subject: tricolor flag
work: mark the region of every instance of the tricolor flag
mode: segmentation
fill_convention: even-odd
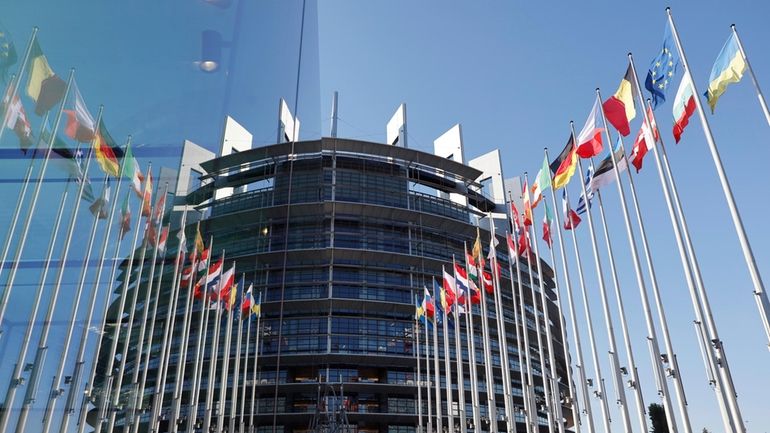
[[[185,288],[189,287],[189,284],[194,274],[192,267],[192,265],[190,265],[182,270],[180,283],[180,287]]]
[[[600,162],[594,173],[590,182],[589,188],[593,191],[605,186],[615,181],[616,178],[612,156],[608,153],[606,157]],[[615,156],[615,162],[617,166],[619,174],[626,170],[628,165],[621,146],[620,138],[619,136],[614,150]]]
[[[543,223],[543,240],[545,241],[549,248],[552,248],[552,244],[553,244],[551,232],[552,232],[552,224],[553,218],[550,209],[545,201],[545,209]]]
[[[564,229],[567,230],[571,230],[577,227],[582,220],[576,212],[570,208],[566,193],[564,190],[562,198],[563,211],[565,216]]]
[[[202,290],[209,291],[210,286],[215,285],[222,273],[223,258],[221,258],[212,265],[208,270],[207,274],[205,275],[196,283],[194,295],[196,299],[202,299],[204,294],[203,294]]]
[[[38,43],[37,37],[35,38],[30,51],[29,63],[31,67],[27,83],[27,94],[32,100],[36,102],[35,112],[38,116],[42,116],[46,112],[61,101],[64,96],[66,89],[66,82],[56,75],[50,66]]]
[[[151,215],[151,209],[153,184],[151,171],[149,171],[146,179],[145,184],[143,195],[143,199],[141,209],[141,216],[148,217],[148,219]]]
[[[515,205],[513,201],[511,201],[510,204],[510,213],[512,225],[512,229],[514,230],[518,230],[518,228],[521,224],[519,211],[518,210]]]
[[[466,251],[465,250],[466,260],[466,266],[468,270],[468,277],[469,281],[478,285],[479,283],[478,272],[475,261],[473,256]]]
[[[95,128],[95,121],[88,110],[77,85],[73,79],[71,93],[73,102],[71,107],[63,110],[67,118],[65,130],[65,134],[72,139],[79,142],[89,142],[93,140]]]
[[[552,186],[555,190],[567,185],[569,181],[574,174],[577,164],[577,155],[572,133],[570,136],[564,148],[559,155],[550,165],[550,170],[553,174]]]
[[[643,158],[650,149],[654,149],[655,145],[659,138],[659,132],[652,114],[652,110],[648,107],[648,117],[651,123],[653,131],[652,136],[646,123],[646,122],[643,123],[634,143],[630,158],[632,163],[638,173],[641,169],[643,164]]]
[[[207,263],[209,259],[210,249],[204,249],[203,251],[199,253],[198,262],[198,270],[199,272],[205,270],[206,264]],[[190,259],[194,261],[194,258]]]
[[[628,136],[630,132],[629,122],[636,116],[634,97],[637,93],[633,72],[630,63],[617,91],[603,103],[604,112],[607,119],[623,136]]]
[[[465,303],[464,298],[469,292],[469,282],[467,273],[462,265],[455,263],[454,266],[454,277],[456,282],[458,303],[463,304]]]
[[[718,98],[725,92],[728,85],[732,83],[736,83],[740,81],[746,69],[746,62],[741,53],[735,33],[733,32],[728,39],[722,48],[712,68],[709,79],[707,92],[704,92],[713,115]]]
[[[511,234],[511,233],[506,231],[506,238],[509,255],[509,257],[511,261],[515,260],[518,256],[518,250],[514,242],[514,238]]]
[[[592,165],[587,169],[584,182],[585,186],[585,193],[581,193],[576,210],[578,214],[584,214],[591,206],[594,193],[591,187],[591,183],[593,176],[594,170]]]
[[[445,312],[449,313],[453,304],[455,303],[456,297],[455,292],[456,282],[454,277],[443,269],[442,268],[443,277],[443,281],[441,293],[441,301]]]
[[[600,117],[601,104],[598,98],[596,98],[592,109],[585,124],[578,135],[576,140],[577,146],[576,154],[582,158],[590,158],[599,154],[603,150],[602,139],[602,133],[604,129],[598,126],[598,120]]]
[[[123,161],[122,176],[130,180],[132,188],[139,198],[142,198],[142,184],[144,177],[140,169],[138,162],[134,156],[130,145],[127,145]]]
[[[522,193],[523,195],[523,224],[525,228],[531,226],[533,221],[532,208],[530,199],[529,190],[527,186],[527,181],[525,180]]]
[[[427,317],[432,320],[435,318],[435,305],[430,293],[426,287],[424,287],[424,294],[423,298],[422,303],[423,308]]]
[[[531,254],[531,246],[529,240],[528,230],[519,230],[518,237],[518,253],[519,257],[523,257],[528,258]]]
[[[694,97],[693,87],[689,79],[689,75],[685,75],[681,82],[673,103],[673,115],[674,119],[673,134],[677,144],[680,140],[683,132],[696,108],[696,103]]]
[[[661,104],[665,102],[667,89],[677,71],[679,65],[679,61],[671,31],[670,26],[666,24],[664,35],[663,45],[659,54],[653,60],[648,71],[645,82],[645,88],[652,94],[652,104],[654,110]]]
[[[122,240],[125,235],[131,228],[131,215],[129,199],[130,195],[127,193],[122,205],[121,211],[120,230],[119,228],[120,239]]]
[[[160,237],[159,239],[157,248],[159,253],[165,253],[169,231],[169,226],[167,225],[161,230]]]
[[[535,208],[543,198],[543,192],[551,187],[551,173],[548,161],[545,157],[543,163],[535,178],[532,188],[532,200],[533,198],[532,208]]]
[[[106,129],[102,118],[98,125],[96,135],[93,142],[94,148],[98,162],[103,172],[114,177],[119,177],[119,162],[118,158],[122,156],[122,152],[116,145],[112,137]]]
[[[494,286],[492,276],[492,274],[486,271],[482,271],[483,285],[484,290],[489,294],[495,293],[494,292]]]
[[[231,290],[234,284],[235,270],[235,263],[228,270],[222,273],[221,278],[219,284],[219,288],[211,291],[210,296],[212,301],[217,301],[224,302],[226,307],[230,296]]]
[[[247,318],[252,311],[252,307],[256,304],[252,294],[253,284],[250,284],[248,288],[245,293],[245,295],[241,305],[241,315],[242,319]]]

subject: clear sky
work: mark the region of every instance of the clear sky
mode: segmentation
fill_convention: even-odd
[[[671,6],[698,88],[704,92],[711,66],[729,33],[729,24],[736,24],[760,83],[770,87],[770,58],[765,49],[770,33],[766,21],[770,8],[765,2],[568,2],[446,1],[442,2],[325,0],[319,7],[319,29],[322,117],[328,120],[332,91],[339,90],[339,136],[385,141],[385,124],[401,101],[408,105],[409,146],[431,152],[433,140],[457,122],[462,123],[466,157],[471,158],[500,147],[506,177],[536,172],[543,159],[543,146],[557,153],[565,143],[570,119],[580,129],[594,101],[594,88],[601,87],[605,98],[614,93],[627,67],[626,53],[633,52],[640,74],[645,73],[653,56],[661,49],[667,4]],[[679,145],[673,145],[671,107],[681,73],[668,93],[668,102],[656,111],[683,202],[719,332],[724,342],[749,432],[770,432],[766,393],[770,386],[770,357],[746,267],[699,120],[694,116]],[[653,160],[650,154],[635,180],[689,404],[694,432],[723,430],[714,392],[708,386],[692,323],[694,315]],[[770,128],[762,116],[749,76],[726,91],[709,120],[761,271],[770,279],[770,246],[766,225],[766,162],[770,156]],[[639,298],[615,185],[604,190],[605,206],[646,404],[658,401],[652,379]],[[586,225],[578,230],[601,361],[606,361],[607,342]],[[619,325],[615,322],[622,366],[626,364]],[[614,396],[606,365],[602,365],[610,397]],[[634,137],[641,121],[638,116],[631,125]],[[620,428],[618,411],[613,412],[613,427]],[[577,197],[578,184],[573,181],[570,195]],[[599,235],[602,258],[606,260],[603,238]],[[582,329],[584,350],[588,349],[586,330]],[[613,287],[607,273],[608,291]]]

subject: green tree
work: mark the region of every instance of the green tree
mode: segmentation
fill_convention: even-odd
[[[659,404],[651,403],[648,408],[649,417],[652,425],[651,433],[669,433],[669,428],[667,423],[665,410],[663,406]]]

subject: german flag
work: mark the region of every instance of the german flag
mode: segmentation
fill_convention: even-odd
[[[569,181],[574,174],[577,164],[577,155],[574,143],[574,138],[571,133],[567,143],[567,144],[559,155],[550,165],[550,169],[554,174],[552,186],[555,190],[567,185]]]
[[[117,147],[114,140],[106,129],[103,120],[100,120],[97,130],[97,134],[94,138],[94,150],[98,162],[101,168],[105,173],[114,177],[119,177],[119,158],[123,156],[123,152]]]

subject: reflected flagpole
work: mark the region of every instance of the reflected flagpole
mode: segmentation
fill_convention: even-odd
[[[254,431],[254,422],[253,420],[255,412],[256,400],[256,389],[259,354],[261,346],[260,344],[262,335],[261,324],[261,313],[262,293],[260,293],[258,304],[260,305],[259,315],[257,315],[256,330],[256,335],[254,347],[254,354],[255,352],[252,377],[251,398],[251,409],[249,412],[249,431]]]
[[[731,24],[731,30],[734,35],[742,57],[746,65],[757,95],[758,100],[765,118],[770,126],[770,112],[758,82],[758,80],[755,74],[748,58],[744,50],[744,48],[736,29],[736,24]],[[766,331],[770,334],[770,329]]]
[[[714,139],[694,81],[692,77],[690,68],[677,31],[670,8],[666,8],[669,24],[685,70],[693,88],[694,98],[701,123],[730,212],[754,287],[757,302],[768,338],[770,340],[770,304],[749,242],[728,180]],[[736,429],[740,433],[745,432],[746,427],[737,400],[737,395],[730,371],[722,340],[719,338],[717,328],[711,310],[707,294],[703,285],[699,283],[700,301],[703,306],[705,323],[709,336],[719,353],[720,362],[718,371],[721,376],[731,417]],[[701,272],[695,272],[699,276]]]
[[[16,365],[12,374],[0,416],[0,432],[6,432],[10,415],[13,411],[13,404],[17,388],[23,384],[22,374],[25,363],[24,363],[31,339],[45,285],[45,281],[52,256],[68,193],[70,181],[68,181],[62,196],[48,248],[45,263],[45,269],[42,275],[29,318]],[[8,303],[8,297],[11,293],[19,266],[21,257],[27,238],[48,163],[65,104],[74,79],[74,69],[70,69],[64,96],[58,110],[52,133],[48,143],[47,149],[30,206],[29,214],[25,220],[22,234],[17,246],[11,271],[6,284],[2,306],[0,306],[0,326],[2,325],[3,319]],[[0,130],[6,129],[0,125]]]
[[[99,289],[99,285],[104,258],[109,242],[112,220],[114,216],[120,191],[121,182],[116,182],[115,191],[112,198],[112,202],[105,227],[105,231],[99,255],[99,265],[97,269],[96,281],[91,291],[88,310],[79,342],[77,356],[68,391],[64,409],[64,413],[60,424],[59,433],[66,433],[71,415],[74,411],[76,390],[79,386],[85,355],[85,350],[91,321],[92,321]],[[68,332],[63,351],[62,350],[56,377],[61,378],[64,370],[69,348],[78,308],[85,284],[92,250],[98,227],[99,219],[97,214],[94,218],[78,283],[75,296],[75,303],[73,307],[72,320],[69,325]],[[51,390],[57,394],[52,394],[48,412],[44,419],[43,433],[48,433],[52,422],[52,416],[59,387],[55,380]],[[103,191],[108,185],[109,176],[105,176],[102,187]],[[123,159],[121,160],[119,172],[122,172]],[[130,145],[131,136],[126,141],[126,146]]]
[[[29,59],[35,39],[39,30],[38,26],[34,26],[21,63],[20,64],[20,69],[16,77],[15,83],[12,81],[13,85],[13,89],[10,96],[8,106],[9,107],[12,102],[17,96],[24,73],[27,68]],[[1,125],[0,123],[0,141],[3,135],[8,118],[9,110],[6,109],[3,114],[3,120]],[[63,101],[66,100],[67,93],[66,92]]]
[[[94,433],[101,433],[102,425],[107,413],[108,407],[110,405],[109,396],[111,385],[114,379],[114,365],[118,342],[122,325],[122,316],[125,310],[126,299],[128,292],[128,287],[136,251],[136,244],[141,225],[141,215],[146,201],[141,200],[140,211],[137,217],[134,229],[134,234],[129,257],[124,275],[124,280],[119,297],[119,305],[114,326],[110,350],[107,360],[107,367],[105,371],[103,382],[103,388],[97,403],[98,408],[96,424],[94,427]],[[114,261],[110,277],[107,283],[110,287],[115,281],[115,274],[119,265],[119,253],[116,249],[115,263]],[[150,177],[149,174],[145,179],[143,191],[147,190]],[[95,359],[92,368],[95,375],[98,359]],[[108,312],[109,304],[107,304],[104,313],[106,321]],[[148,168],[148,173],[151,171],[151,164]],[[85,424],[85,419],[81,419],[81,423]]]
[[[224,423],[226,395],[229,373],[230,356],[231,352],[232,334],[233,323],[232,316],[232,308],[229,298],[224,300],[227,306],[227,314],[226,316],[227,324],[225,332],[225,339],[223,356],[221,374],[221,378],[218,402],[216,407],[217,421],[217,431],[222,432],[224,427]],[[225,270],[222,268],[222,275],[220,278],[220,289],[217,296],[219,308],[222,308],[222,298],[221,293],[224,288],[225,283],[224,278]],[[230,292],[238,286],[229,288]],[[214,355],[218,357],[218,350]],[[235,267],[235,262],[232,266]]]
[[[217,294],[216,299],[216,309],[214,327],[214,332],[212,338],[212,349],[210,353],[209,369],[207,379],[206,397],[204,406],[205,410],[204,414],[203,431],[208,432],[211,425],[211,420],[213,413],[213,403],[216,381],[219,347],[221,320],[222,315],[221,300],[219,295],[222,285],[222,275],[220,275],[216,290]],[[225,252],[223,249],[222,254],[222,265],[221,274],[224,274]],[[204,288],[204,295],[206,298],[209,296],[207,288]],[[205,350],[205,346],[201,349]]]
[[[245,295],[245,274],[242,274],[241,285],[240,283],[241,295],[239,302],[235,305],[231,305],[231,315],[234,307],[237,313],[238,327],[237,332],[235,361],[233,379],[231,406],[229,421],[229,433],[235,433],[236,418],[238,405],[239,389],[241,350],[243,325],[243,319],[241,309]],[[243,410],[241,404],[241,414]]]
[[[433,354],[435,382],[435,395],[436,417],[437,432],[443,433],[443,425],[442,408],[443,404],[442,400],[440,384],[440,369],[438,349],[439,348],[438,341],[438,313],[436,316],[436,326],[434,327],[433,338]],[[436,292],[435,277],[432,277],[432,286],[434,293],[435,310],[439,311],[438,304],[440,301],[439,293]],[[447,320],[443,311],[443,305],[442,307],[442,321]]]
[[[578,371],[578,380],[583,401],[584,411],[588,433],[593,433],[595,429],[592,410],[588,392],[588,380],[586,376],[583,350],[577,322],[577,314],[574,302],[572,284],[570,277],[562,225],[561,220],[561,208],[557,205],[554,188],[551,187],[551,198],[554,211],[554,221],[557,227],[557,234],[561,256],[562,269],[564,273],[564,280],[570,317],[577,360],[576,370]],[[576,433],[580,433],[581,424],[577,394],[577,388],[572,381],[570,387],[572,408]],[[566,335],[562,335],[565,346],[565,359],[570,359],[567,343]],[[556,275],[556,264],[552,256],[555,278],[558,282]],[[550,161],[547,147],[544,151],[546,159]],[[561,305],[559,300],[559,307],[561,312]]]

